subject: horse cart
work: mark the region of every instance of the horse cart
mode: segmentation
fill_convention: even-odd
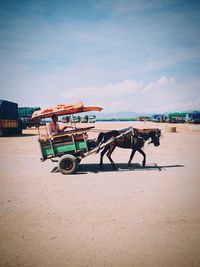
[[[46,123],[45,134],[40,132],[40,127],[38,127],[39,137],[38,141],[39,143],[41,154],[41,162],[50,159],[54,162],[58,162],[58,168],[62,174],[69,174],[76,173],[79,164],[83,158],[95,153],[97,153],[102,150],[100,157],[100,168],[103,168],[103,157],[105,152],[113,167],[115,168],[115,164],[112,159],[111,155],[116,146],[123,148],[127,148],[132,150],[130,158],[128,162],[128,167],[130,167],[131,162],[136,151],[143,155],[143,159],[142,166],[145,166],[146,162],[146,155],[142,149],[146,141],[150,139],[149,144],[153,143],[155,147],[160,145],[161,130],[157,129],[138,129],[131,127],[119,131],[115,130],[104,133],[100,133],[97,140],[88,138],[88,132],[93,128],[93,126],[81,128],[77,128],[75,123],[72,122],[69,130],[61,134],[52,136],[48,132]],[[48,108],[43,110],[35,111],[32,116],[32,118],[48,118],[54,115],[60,116],[65,115],[69,115],[71,116],[76,113],[92,111],[100,111],[103,109],[99,107],[85,107],[81,102],[74,105],[58,105],[54,108]]]
[[[41,161],[43,162],[48,159],[50,159],[54,162],[58,162],[58,168],[62,174],[69,174],[76,173],[79,164],[83,158],[88,156],[94,153],[98,153],[100,149],[104,148],[105,146],[114,141],[114,139],[111,139],[99,146],[96,140],[88,138],[88,132],[93,128],[93,126],[81,128],[77,128],[75,124],[72,123],[70,130],[58,135],[52,136],[48,134],[48,129],[45,123],[45,131],[41,132],[41,127],[38,127],[39,136],[38,140],[41,153]],[[55,115],[59,116],[66,115],[71,115],[77,113],[92,111],[100,111],[103,109],[99,107],[85,107],[82,103],[78,103],[70,106],[68,105],[59,105],[54,108],[50,108],[34,112],[32,117],[35,118],[37,117],[42,118],[48,118],[55,114]],[[122,135],[129,133],[133,130],[129,130]],[[120,138],[121,136],[116,137]]]

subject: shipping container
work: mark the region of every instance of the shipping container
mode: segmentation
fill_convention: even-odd
[[[32,119],[32,114],[36,111],[42,109],[39,107],[19,107],[18,109],[18,113],[19,119],[20,117],[23,123],[23,129],[24,129],[31,127],[39,126],[41,122],[41,119],[37,118],[36,119]]]
[[[81,117],[81,121],[79,122],[84,123],[88,123],[88,115],[83,116]]]
[[[196,111],[189,113],[187,113],[186,117],[186,121],[190,123],[192,123],[199,124],[200,122],[200,112]]]
[[[17,134],[22,133],[21,121],[18,118],[18,104],[16,103],[5,100],[0,100],[0,136],[4,136],[13,134]]]
[[[88,123],[95,123],[96,121],[96,116],[94,115],[89,115],[88,118]]]
[[[15,103],[8,101],[4,100],[0,100],[0,119],[7,120],[18,120],[18,105],[19,104]]]
[[[140,121],[151,121],[151,117],[149,116],[139,116],[138,119]]]
[[[187,112],[175,112],[167,114],[166,113],[164,120],[165,118],[166,122],[173,123],[183,123],[187,120],[186,119]]]
[[[19,106],[18,111],[19,118],[30,117],[32,116],[33,112],[42,109],[39,107],[20,107]]]
[[[165,121],[164,118],[164,114],[155,114],[151,116],[151,120],[154,122],[164,122]]]

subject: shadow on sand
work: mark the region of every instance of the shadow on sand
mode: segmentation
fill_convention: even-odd
[[[26,137],[35,136],[39,134],[37,133],[24,133],[21,135],[15,135],[15,137]]]
[[[26,134],[22,133],[24,134],[12,134],[8,135],[0,136],[2,138],[10,138],[17,137],[21,138],[26,137],[35,136],[39,134],[37,133],[24,133]]]
[[[184,165],[158,165],[154,163],[150,164],[148,164],[144,167],[137,163],[133,164],[132,163],[130,168],[127,167],[127,164],[123,163],[119,163],[115,165],[117,165],[117,168],[115,169],[112,168],[111,164],[104,164],[104,168],[102,169],[99,168],[99,164],[80,164],[79,166],[76,174],[98,173],[107,172],[118,172],[137,171],[161,171],[169,168],[173,168],[184,167]],[[60,172],[58,168],[59,167],[54,167],[54,169],[50,172],[52,173],[56,173]]]

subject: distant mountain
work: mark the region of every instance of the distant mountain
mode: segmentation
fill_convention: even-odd
[[[128,118],[138,118],[140,116],[149,116],[149,114],[145,113],[129,112],[118,112],[114,113],[96,113],[97,120],[98,119],[112,119],[123,118],[121,119]]]
[[[92,113],[87,113],[87,115],[95,114],[97,119],[122,119],[137,118],[141,116],[151,116],[156,114],[160,114],[162,113],[155,113],[157,112],[152,113],[148,113],[140,112],[142,113],[136,112],[117,112],[109,113],[99,112],[96,112]],[[170,112],[164,112],[161,114],[164,114],[173,113],[172,111]],[[185,111],[186,112],[191,113],[189,112],[194,112],[194,110],[187,110],[189,111]],[[183,112],[183,111],[179,111],[179,112]]]

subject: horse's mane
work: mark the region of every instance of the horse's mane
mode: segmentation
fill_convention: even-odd
[[[142,137],[146,140],[150,138],[150,137],[154,137],[160,129],[156,128],[152,128],[142,129],[134,128],[134,130],[135,134]]]

